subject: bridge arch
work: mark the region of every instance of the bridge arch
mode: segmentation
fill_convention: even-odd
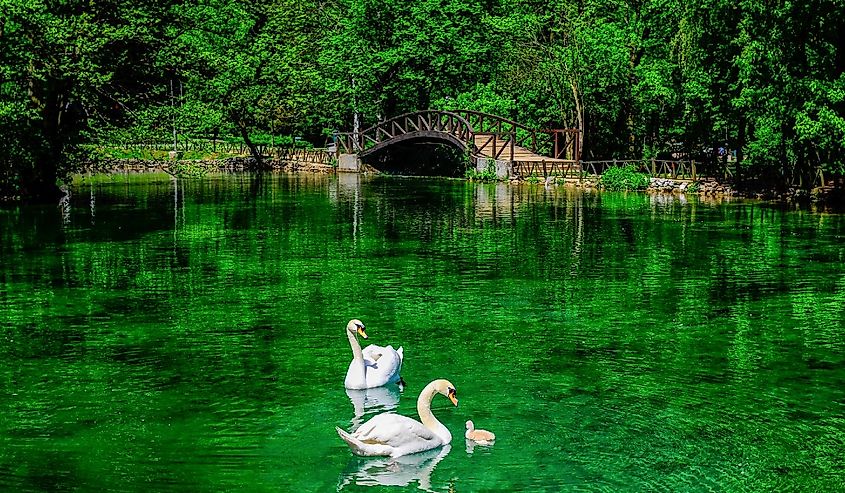
[[[340,148],[347,153],[353,153],[363,157],[378,151],[393,144],[414,139],[430,139],[448,142],[465,150],[471,145],[474,132],[468,121],[456,113],[446,111],[427,110],[403,114],[384,121],[363,130],[357,134],[350,132],[338,134]]]

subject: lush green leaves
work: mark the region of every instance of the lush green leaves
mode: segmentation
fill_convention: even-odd
[[[356,114],[364,125],[405,112],[429,108],[470,109],[494,113],[540,128],[580,127],[583,131],[583,158],[651,157],[682,149],[698,160],[714,160],[712,149],[725,146],[737,150],[743,176],[812,184],[816,170],[845,172],[845,57],[842,52],[845,11],[838,0],[779,2],[711,0],[580,1],[492,0],[260,0],[84,1],[0,0],[0,136],[6,144],[0,152],[2,195],[34,192],[35,183],[50,183],[72,167],[68,157],[79,141],[170,140],[173,133],[195,137],[236,135],[248,142],[261,136],[302,135],[319,145],[330,130],[351,130]]]

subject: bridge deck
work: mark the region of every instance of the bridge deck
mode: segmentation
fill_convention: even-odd
[[[513,161],[534,162],[540,162],[544,161],[548,163],[572,163],[572,160],[561,159],[553,158],[535,153],[521,146],[514,145],[513,157]],[[495,157],[493,154],[493,147],[487,143],[490,137],[484,135],[474,135],[476,148],[481,149],[481,154],[490,158]],[[504,144],[506,147],[499,155],[498,159],[506,160],[510,160],[510,150],[508,145],[504,143],[498,143],[497,152]]]

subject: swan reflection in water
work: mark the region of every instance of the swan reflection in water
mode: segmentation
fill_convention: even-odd
[[[394,385],[380,387],[358,390],[346,389],[346,393],[353,405],[354,409],[354,416],[350,422],[351,426],[350,433],[358,429],[365,420],[365,416],[370,417],[373,415],[394,410],[398,407],[400,395],[398,388]]]
[[[431,477],[436,465],[450,452],[452,446],[448,445],[423,452],[392,458],[388,457],[372,458],[354,456],[343,472],[337,488],[338,492],[351,483],[360,486],[407,486],[415,482],[418,488],[428,492],[432,492]],[[447,485],[438,489],[442,491],[446,489]]]
[[[465,439],[466,447],[466,453],[472,455],[477,447],[481,450],[489,449],[493,447],[493,442],[489,443],[479,443],[473,440]]]

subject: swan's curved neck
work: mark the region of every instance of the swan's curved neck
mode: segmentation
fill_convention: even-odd
[[[346,388],[366,388],[366,366],[361,347],[355,334],[347,330],[347,334],[353,353],[353,360],[350,364],[345,381]]]
[[[430,408],[432,399],[437,392],[435,388],[435,382],[432,382],[423,389],[419,396],[417,403],[417,408],[422,424],[441,438],[445,444],[451,443],[451,434],[445,426],[437,420]]]
[[[346,332],[352,349],[353,353],[354,360],[359,360],[363,362],[363,356],[362,349],[355,334],[347,330]]]

